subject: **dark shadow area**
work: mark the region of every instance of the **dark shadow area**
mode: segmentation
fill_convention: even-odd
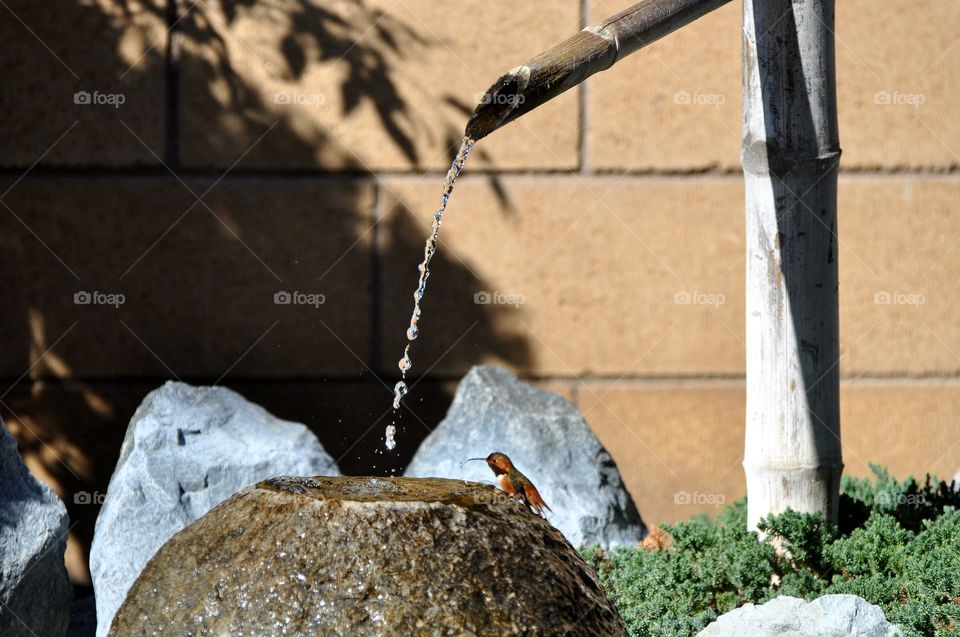
[[[398,450],[388,455],[381,451],[397,369],[382,362],[399,358],[425,233],[414,217],[428,222],[433,210],[402,210],[377,223],[378,182],[335,135],[276,108],[261,86],[248,84],[226,49],[253,47],[255,34],[230,32],[242,11],[257,10],[276,17],[264,30],[284,29],[266,66],[281,79],[299,80],[311,62],[336,60],[340,72],[329,74],[329,90],[339,92],[346,113],[373,104],[378,125],[407,160],[418,162],[417,136],[434,136],[455,150],[463,121],[421,121],[410,109],[391,78],[397,61],[430,44],[416,29],[357,0],[328,3],[250,0],[223,3],[223,16],[210,13],[213,3],[181,3],[179,14],[159,0],[60,4],[54,16],[46,6],[21,0],[9,6],[22,22],[4,19],[2,47],[11,63],[1,105],[13,115],[1,127],[0,261],[5,275],[0,286],[6,305],[0,332],[4,351],[2,412],[32,470],[55,485],[67,506],[72,525],[68,561],[75,584],[81,586],[96,519],[130,418],[145,394],[169,379],[228,386],[282,418],[307,423],[346,474],[398,473],[447,410],[457,379],[473,364],[489,357],[522,367],[530,358],[525,338],[500,328],[497,308],[472,304],[475,292],[491,287],[441,247],[424,306],[423,334],[414,353],[418,374],[437,363],[435,371],[414,386],[398,422]],[[121,108],[75,103],[70,96],[79,91],[125,95]],[[320,305],[277,304],[275,294],[294,291],[325,296]],[[452,338],[472,325],[469,333],[448,353]],[[167,51],[166,30],[172,26],[174,47]],[[203,126],[215,117],[229,125]]]

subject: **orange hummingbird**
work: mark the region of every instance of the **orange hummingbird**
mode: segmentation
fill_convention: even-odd
[[[531,481],[515,467],[508,456],[499,452],[494,452],[485,458],[472,458],[467,460],[485,460],[488,465],[495,475],[501,488],[510,495],[516,497],[530,509],[539,515],[543,515],[542,511],[543,507],[552,512],[549,506],[544,502],[537,489]]]

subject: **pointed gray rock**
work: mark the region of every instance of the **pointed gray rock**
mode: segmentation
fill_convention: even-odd
[[[64,555],[68,532],[68,517],[64,505],[50,487],[36,480],[29,472],[18,452],[16,442],[0,419],[0,634],[4,637],[62,637],[68,628],[72,592],[64,562]]]
[[[882,609],[855,595],[835,594],[822,596],[808,603],[803,599],[787,596],[778,597],[761,605],[747,604],[723,615],[699,633],[698,637],[798,637],[895,637],[903,634],[901,629],[887,621]]]
[[[132,417],[96,526],[90,559],[98,622],[97,635],[106,635],[114,615],[143,566],[170,537],[237,492],[261,480],[280,475],[339,476],[335,461],[327,454],[315,436],[302,424],[281,420],[229,389],[218,387],[198,387],[170,381],[148,395]]]
[[[445,420],[423,441],[404,474],[413,477],[442,477],[493,483],[493,474],[483,461],[460,464],[470,457],[484,457],[495,450],[505,453],[536,486],[544,499],[554,512],[547,518],[573,545],[598,544],[605,546],[636,543],[645,536],[646,529],[612,459],[577,411],[561,396],[535,388],[504,369],[491,366],[476,366],[461,381]]]

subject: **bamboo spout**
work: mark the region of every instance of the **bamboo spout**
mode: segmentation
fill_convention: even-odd
[[[614,16],[585,28],[581,32],[549,49],[503,75],[489,88],[467,124],[465,135],[477,140],[580,83],[593,74],[607,69],[624,57],[666,35],[724,4],[730,0],[643,0],[637,4]]]

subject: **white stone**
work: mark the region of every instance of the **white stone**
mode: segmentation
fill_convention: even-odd
[[[699,633],[698,637],[821,637],[894,637],[903,634],[899,627],[888,622],[880,608],[855,595],[835,594],[821,597],[808,603],[797,597],[782,596],[769,601],[762,605],[747,604],[723,615]]]

